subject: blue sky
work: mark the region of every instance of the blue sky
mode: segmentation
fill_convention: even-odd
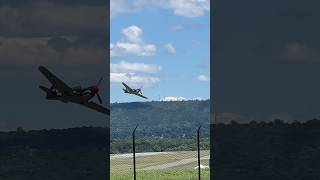
[[[111,102],[123,102],[159,100],[192,99],[196,98],[209,99],[210,91],[210,25],[209,0],[163,0],[157,1],[133,0],[129,1],[121,0],[111,0],[111,22],[110,33],[111,73],[110,77],[111,89]],[[143,94],[149,98],[148,100],[122,93],[122,80],[134,88],[142,88]]]

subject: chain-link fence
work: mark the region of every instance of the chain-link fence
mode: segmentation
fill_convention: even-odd
[[[199,179],[199,172],[201,179],[209,179],[210,174],[209,169],[210,148],[209,135],[209,124],[205,125],[202,125],[201,130],[197,125],[193,128],[185,129],[181,127],[161,128],[147,127],[142,124],[135,126],[113,126],[111,129],[111,180],[130,179],[134,179],[136,174],[136,179],[142,179],[151,180],[155,179],[159,180],[164,179],[168,180],[173,179],[183,180],[192,179]]]

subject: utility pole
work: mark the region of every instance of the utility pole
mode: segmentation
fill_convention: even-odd
[[[198,179],[201,180],[201,175],[200,160],[200,131],[201,125],[200,125],[197,131],[197,141],[198,155]]]
[[[133,160],[134,174],[134,180],[136,180],[136,164],[135,149],[135,132],[138,126],[138,123],[133,131],[132,135],[133,139]]]

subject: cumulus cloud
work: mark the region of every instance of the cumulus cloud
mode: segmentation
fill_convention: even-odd
[[[182,97],[168,96],[160,100],[163,101],[183,101],[188,100],[186,98]]]
[[[200,97],[196,97],[191,99],[192,100],[198,100],[199,101],[204,100],[204,99]]]
[[[122,61],[118,63],[111,63],[110,66],[111,72],[117,73],[122,72],[128,73],[130,72],[134,72],[151,73],[156,73],[160,71],[161,71],[162,67],[161,66],[145,64],[146,63],[132,63],[124,61]]]
[[[176,53],[176,49],[175,48],[172,44],[168,43],[164,45],[164,46],[167,51],[167,52],[172,54]]]
[[[120,14],[130,12],[131,7],[130,9],[128,2],[127,4],[124,0],[111,0],[110,3],[110,14],[111,18],[116,16]]]
[[[196,101],[196,100],[200,101],[204,100],[203,98],[199,97],[191,98],[189,99],[184,97],[174,96],[167,96],[163,98],[159,101],[188,101],[186,100]]]
[[[160,78],[153,76],[147,75],[150,74],[155,74],[161,71],[162,67],[160,66],[142,63],[134,63],[123,61],[122,61],[118,63],[111,63],[110,66],[111,73],[110,74],[110,82],[113,83],[119,83],[124,82],[129,83],[134,86],[138,86],[142,85],[147,86],[151,86],[160,82]]]
[[[114,44],[115,43],[110,43],[110,55],[113,56],[136,55],[139,56],[151,56],[155,55],[156,51],[156,46],[153,44],[145,44],[142,36],[143,34],[143,30],[139,27],[135,25],[133,25],[126,28],[122,29],[122,33],[125,37],[125,39],[121,41],[119,41]]]
[[[130,13],[152,8],[159,8],[168,9],[172,10],[175,15],[189,18],[198,17],[204,15],[205,13],[210,11],[210,0],[111,0],[111,17],[114,17],[120,14],[125,13]]]
[[[120,56],[129,55],[146,56],[151,56],[155,55],[156,51],[156,46],[154,45],[147,45],[139,44],[128,42],[117,42],[116,44],[112,44],[109,46],[113,48],[110,49],[110,55],[113,56]]]
[[[173,31],[179,31],[184,30],[195,29],[200,28],[203,26],[200,24],[175,24],[177,25],[173,25],[170,29]]]
[[[123,29],[122,32],[128,39],[129,42],[137,43],[141,43],[142,41],[142,37],[143,33],[142,29],[137,26],[133,25]]]
[[[209,81],[209,77],[208,77],[205,75],[200,75],[195,78],[199,81]]]
[[[134,86],[141,85],[141,84],[146,85],[152,85],[160,82],[160,80],[158,77],[154,77],[138,75],[137,73],[110,73],[110,82],[114,83],[118,83],[125,82],[129,83]]]
[[[173,9],[175,15],[186,17],[198,17],[204,15],[204,13],[210,10],[210,0],[169,0],[169,8],[172,9]]]

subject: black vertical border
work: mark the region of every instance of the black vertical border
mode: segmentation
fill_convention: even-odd
[[[109,100],[107,103],[107,107],[110,111],[110,114],[111,114],[110,104],[110,0],[108,0],[106,4],[105,29],[107,31],[103,34],[105,34],[105,41],[106,63],[107,83],[106,87],[109,92],[109,93],[106,93],[107,99]],[[110,135],[110,115],[108,115],[107,114],[106,121],[106,166],[106,180],[110,180]]]
[[[210,180],[213,180],[215,176],[216,172],[215,173],[214,158],[214,148],[217,148],[213,145],[215,144],[214,130],[216,122],[215,105],[214,107],[215,97],[214,91],[215,85],[214,87],[215,79],[215,67],[216,69],[215,62],[215,58],[214,58],[216,53],[215,50],[214,36],[216,35],[214,32],[214,25],[213,27],[214,21],[214,12],[215,12],[213,7],[215,6],[216,0],[211,0],[210,5],[210,164]]]

